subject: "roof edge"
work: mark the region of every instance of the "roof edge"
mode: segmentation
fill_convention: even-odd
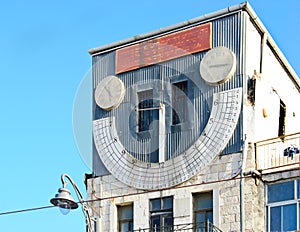
[[[99,54],[121,47],[126,46],[129,44],[141,42],[141,41],[150,39],[154,37],[160,36],[163,34],[172,32],[182,28],[183,27],[193,26],[193,25],[207,21],[216,18],[232,13],[239,11],[245,8],[248,4],[248,2],[243,2],[243,3],[228,7],[221,10],[217,11],[207,14],[188,20],[169,26],[153,31],[146,33],[134,36],[127,39],[126,39],[111,43],[88,50],[89,54],[93,56]]]
[[[289,73],[293,80],[297,86],[300,93],[300,82],[299,78],[297,74],[294,70],[293,68],[288,61],[285,56],[277,45],[273,38],[259,18],[249,3],[246,2],[245,6],[244,7],[245,11],[247,12],[261,32],[267,36],[267,40],[277,56],[284,66]]]
[[[207,14],[179,23],[166,27],[150,32],[134,36],[130,38],[122,40],[88,50],[89,54],[93,56],[119,48],[127,46],[132,44],[141,42],[147,40],[173,32],[182,28],[183,27],[188,27],[214,19],[230,14],[240,11],[245,10],[262,33],[267,35],[267,40],[276,54],[287,70],[290,74],[294,81],[298,85],[298,89],[300,92],[300,81],[298,76],[288,61],[275,42],[270,34],[253,9],[247,1],[242,3],[232,6]]]

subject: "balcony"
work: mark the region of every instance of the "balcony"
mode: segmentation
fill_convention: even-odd
[[[257,165],[256,169],[260,171],[264,174],[275,172],[285,171],[295,169],[300,169],[299,157],[300,139],[300,132],[298,133],[292,134],[270,139],[260,141],[256,143],[256,165]]]
[[[161,227],[151,228],[134,230],[134,232],[177,232],[177,231],[184,232],[222,232],[222,230],[221,230],[212,224],[212,223],[208,221],[205,223],[192,223],[175,225],[171,226]]]

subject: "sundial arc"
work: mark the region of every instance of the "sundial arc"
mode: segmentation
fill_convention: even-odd
[[[236,88],[229,90],[220,92],[213,94],[213,102],[210,116],[207,124],[201,134],[192,146],[180,155],[160,163],[153,163],[143,162],[135,158],[127,151],[118,138],[118,133],[115,126],[115,118],[111,116],[93,121],[93,134],[95,145],[101,160],[110,173],[114,175],[120,181],[130,186],[140,189],[145,189],[149,190],[156,189],[161,189],[175,186],[189,179],[198,173],[218,155],[223,151],[233,134],[239,118],[242,100],[242,88]]]

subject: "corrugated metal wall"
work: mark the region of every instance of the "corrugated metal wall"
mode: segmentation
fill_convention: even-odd
[[[223,84],[216,86],[207,85],[200,76],[199,71],[199,65],[201,60],[207,51],[175,59],[158,64],[145,67],[135,70],[122,73],[117,75],[124,83],[126,90],[125,98],[122,103],[117,109],[107,112],[94,105],[94,120],[105,117],[112,116],[116,117],[116,124],[120,139],[125,148],[132,154],[141,160],[148,161],[151,153],[158,147],[159,139],[156,133],[151,134],[152,138],[137,136],[137,130],[136,126],[137,114],[136,109],[138,102],[137,92],[153,88],[155,99],[159,102],[164,102],[166,106],[166,122],[171,120],[171,109],[170,105],[172,94],[171,84],[183,80],[187,80],[189,93],[188,98],[189,102],[192,107],[188,107],[188,121],[177,131],[172,127],[171,123],[166,123],[166,159],[176,156],[186,150],[195,140],[200,135],[206,124],[210,114],[212,99],[214,93],[239,87],[243,87],[244,71],[245,62],[244,57],[245,36],[244,32],[246,18],[243,12],[238,12],[212,21],[212,47],[223,46],[230,48],[236,54],[237,62],[237,69],[235,74],[230,80]],[[98,55],[93,57],[93,87],[96,88],[97,84],[104,78],[109,75],[115,75],[115,51]],[[242,113],[241,113],[239,122],[232,138],[223,152],[225,154],[241,151],[243,142]]]

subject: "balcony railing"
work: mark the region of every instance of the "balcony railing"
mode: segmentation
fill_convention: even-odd
[[[134,232],[177,232],[177,231],[184,232],[222,232],[222,230],[221,230],[208,221],[209,222],[203,223],[192,223],[175,225],[163,227],[159,227],[142,229],[134,230]]]
[[[268,173],[293,169],[300,168],[299,158],[300,138],[300,133],[296,133],[292,134],[275,138],[270,139],[261,141],[256,143],[256,160],[257,170],[261,170],[263,174]]]

